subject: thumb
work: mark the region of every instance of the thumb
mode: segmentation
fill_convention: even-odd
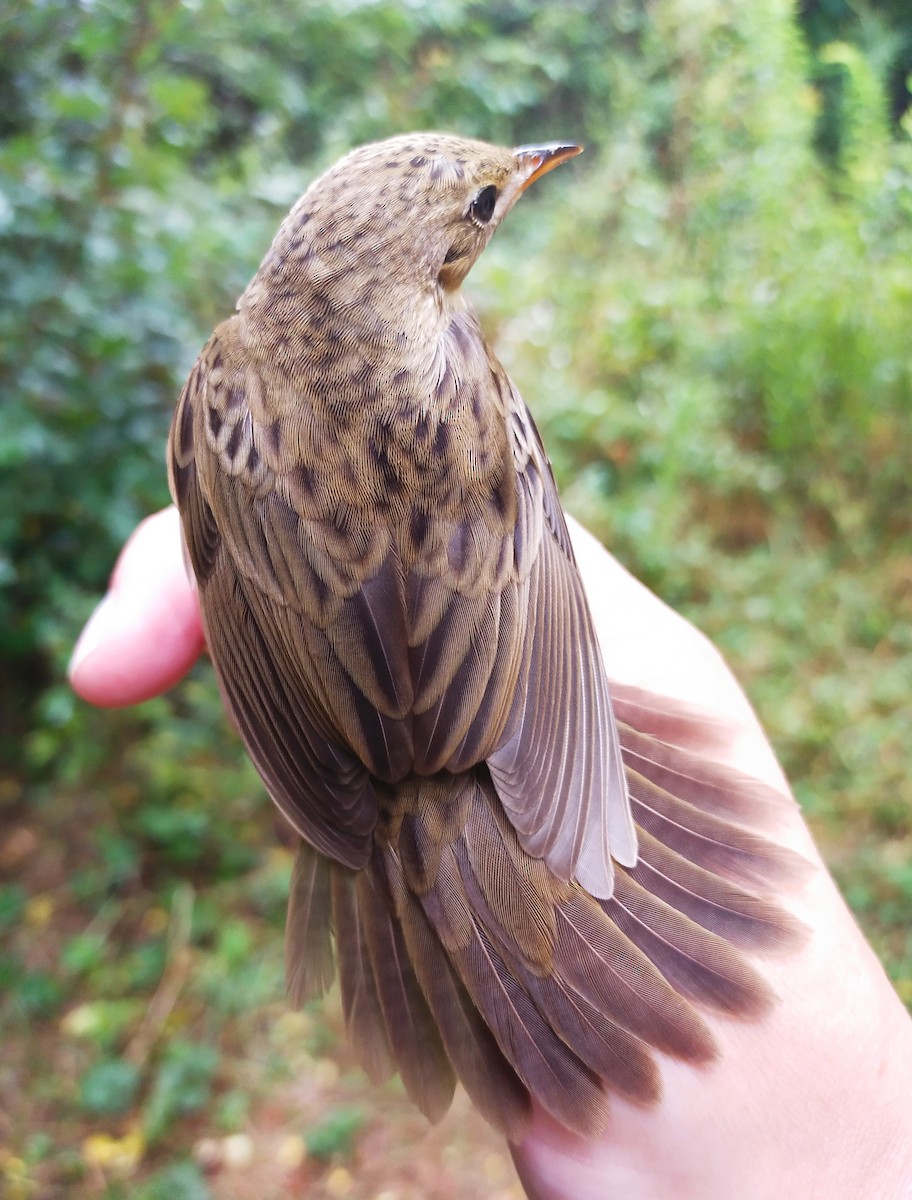
[[[142,522],[127,541],[115,566],[108,591],[85,626],[75,646],[67,672],[76,694],[93,704],[105,707],[123,706],[140,702],[162,693],[186,674],[205,646],[197,598],[182,561],[178,512],[170,506]]]

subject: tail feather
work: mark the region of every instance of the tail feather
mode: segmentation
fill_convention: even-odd
[[[655,1059],[644,1042],[628,1033],[608,1018],[588,999],[559,976],[544,979],[520,967],[521,980],[530,997],[559,1037],[598,1075],[627,1100],[646,1105],[657,1102],[661,1089],[658,1067]]]
[[[726,720],[699,709],[681,700],[615,681],[610,682],[612,706],[619,724],[659,741],[710,759],[717,759],[730,742],[730,725]]]
[[[710,1061],[715,1055],[714,1040],[702,1019],[685,998],[676,992],[638,946],[621,932],[596,901],[580,892],[558,910],[558,971],[565,980],[624,1029],[654,1048],[679,1058],[698,1063]]]
[[[781,951],[799,943],[804,929],[770,895],[803,881],[808,864],[758,831],[773,826],[789,802],[777,792],[693,752],[715,736],[698,717],[676,703],[628,688],[616,695],[623,753],[639,840],[639,859],[633,868],[617,867],[614,896],[597,901],[573,881],[561,880],[523,850],[485,769],[375,786],[382,814],[369,866],[356,873],[302,846],[293,873],[286,949],[291,997],[299,1004],[326,990],[333,973],[328,924],[334,928],[344,1015],[356,1049],[371,1077],[379,1081],[398,1069],[409,1094],[432,1120],[446,1111],[457,1076],[483,1114],[513,1142],[524,1136],[534,1099],[564,1125],[583,1134],[598,1131],[607,1120],[610,1092],[645,1105],[659,1100],[660,1076],[655,1051],[699,1065],[713,1060],[717,1047],[702,1012],[756,1020],[775,1000],[761,973],[742,954]]]
[[[620,933],[646,954],[677,995],[702,1006],[742,1018],[757,1018],[769,1010],[773,996],[764,979],[734,947],[653,896],[629,877],[620,878],[613,899],[600,903]]]
[[[651,834],[660,842],[689,861],[717,875],[755,887],[793,884],[806,874],[806,863],[791,851],[730,821],[699,808],[656,785],[633,769],[627,769],[633,814],[639,827]]]
[[[547,979],[553,989],[571,989],[622,1029],[674,1055],[700,1061],[712,1056],[712,1041],[697,1013],[666,982],[645,955],[605,915],[598,903],[575,885],[557,886],[540,861],[532,872],[523,861],[517,835],[507,821],[497,816],[496,794],[490,784],[480,783],[462,835],[454,843],[453,852],[459,871],[459,883],[471,912],[507,962],[520,962],[526,971]]]
[[[443,930],[450,957],[471,998],[504,1055],[525,1087],[561,1124],[592,1134],[603,1127],[607,1116],[607,1096],[596,1073],[585,1065],[549,1024],[477,919],[471,916],[466,927],[461,924],[461,915],[468,905],[455,855],[451,852],[443,854],[436,886],[420,903],[435,931]],[[448,941],[455,929],[462,931],[458,941]]]
[[[334,980],[335,968],[331,936],[331,911],[330,862],[303,841],[299,841],[295,856],[289,898],[285,938],[286,985],[291,1002],[296,1008],[324,994]]]
[[[406,945],[444,1045],[459,1078],[473,1102],[490,1123],[512,1141],[520,1141],[531,1115],[529,1094],[506,1059],[443,949],[422,908],[412,896],[406,896],[402,907],[401,920]]]
[[[704,811],[761,829],[781,820],[785,801],[780,792],[723,764],[621,725],[619,733],[625,764],[653,784]]]
[[[407,1093],[425,1115],[432,1121],[438,1120],[450,1106],[455,1085],[455,1075],[406,946],[401,926],[394,914],[388,892],[379,879],[379,863],[375,862],[370,870],[360,872],[356,880],[355,893],[389,1045]]]
[[[647,891],[690,919],[737,947],[762,952],[772,952],[789,949],[801,942],[806,931],[800,923],[777,904],[730,882],[691,862],[641,829],[640,834],[640,860],[628,876]]]
[[[336,943],[343,1010],[347,1030],[358,1058],[374,1084],[383,1082],[394,1073],[396,1065],[383,1014],[359,904],[356,897],[356,873],[332,863],[331,875],[332,919]]]

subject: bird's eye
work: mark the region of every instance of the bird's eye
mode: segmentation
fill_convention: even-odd
[[[487,224],[493,215],[497,198],[497,190],[495,186],[489,185],[482,188],[472,202],[469,209],[469,216],[479,224]]]

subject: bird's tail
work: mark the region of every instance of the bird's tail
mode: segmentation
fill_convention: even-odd
[[[786,801],[778,792],[705,758],[706,724],[669,702],[626,688],[614,696],[641,848],[636,868],[618,868],[613,898],[597,901],[572,882],[561,881],[522,849],[485,772],[411,779],[379,798],[384,817],[369,866],[357,873],[336,865],[302,843],[293,876],[286,945],[289,991],[297,1004],[322,993],[333,979],[333,930],[346,1023],[358,1054],[374,1080],[398,1070],[410,1096],[432,1120],[448,1108],[457,1076],[487,1119],[514,1142],[522,1136],[533,1097],[566,1127],[589,1134],[604,1125],[611,1091],[644,1105],[659,1099],[660,1083],[655,1050],[698,1065],[713,1060],[716,1045],[702,1013],[749,1019],[763,1016],[773,1001],[769,986],[743,952],[772,952],[795,944],[802,927],[770,897],[803,877],[808,864],[761,833],[781,818]]]

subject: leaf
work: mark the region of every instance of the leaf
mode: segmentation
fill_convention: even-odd
[[[168,1047],[164,1060],[159,1067],[143,1113],[143,1128],[149,1142],[155,1142],[166,1132],[176,1118],[204,1107],[210,1099],[212,1081],[218,1062],[218,1055],[215,1049],[207,1045],[176,1041]]]
[[[64,1016],[60,1023],[62,1032],[68,1036],[89,1040],[101,1047],[110,1047],[139,1020],[145,1008],[145,1004],[141,999],[124,998],[120,999],[101,999],[77,1005]]]
[[[211,1200],[212,1194],[199,1167],[191,1162],[179,1162],[162,1169],[132,1191],[133,1200]]]
[[[99,1063],[89,1069],[81,1079],[79,1089],[79,1099],[82,1109],[97,1115],[121,1115],[132,1107],[140,1082],[140,1072],[134,1065],[123,1060],[114,1059]]]
[[[329,1112],[323,1120],[306,1134],[305,1143],[308,1155],[315,1158],[329,1158],[337,1154],[349,1154],[355,1136],[365,1123],[365,1114],[359,1107],[340,1107]]]

